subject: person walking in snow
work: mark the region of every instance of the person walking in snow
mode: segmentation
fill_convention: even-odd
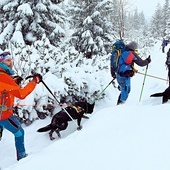
[[[168,50],[165,64],[166,64],[168,71],[168,77],[169,87],[170,85],[170,47],[169,50]]]
[[[163,39],[161,47],[162,45],[162,52],[165,53],[165,48],[168,44],[168,39],[167,41],[164,37]]]
[[[0,126],[1,130],[0,131],[4,128],[11,132],[14,135],[15,139],[15,144],[17,157],[17,161],[27,156],[26,151],[25,153],[24,135],[24,131],[21,125],[21,124],[13,113],[14,98],[16,97],[22,99],[23,99],[31,93],[39,82],[42,80],[42,77],[38,74],[33,77],[32,81],[31,81],[23,88],[20,87],[11,76],[14,75],[14,71],[12,70],[13,64],[13,60],[11,55],[9,52],[5,52],[1,54],[0,55],[0,105]]]
[[[117,105],[125,103],[129,95],[131,88],[130,80],[133,75],[134,75],[135,71],[134,66],[133,68],[134,63],[138,65],[143,67],[144,66],[148,65],[151,61],[150,56],[144,60],[143,60],[138,56],[138,52],[137,50],[138,46],[136,42],[133,41],[126,45],[126,49],[125,50],[121,55],[118,62],[119,66],[119,70],[117,74],[116,75],[117,83],[118,81],[120,91],[121,91],[119,96],[118,98]]]

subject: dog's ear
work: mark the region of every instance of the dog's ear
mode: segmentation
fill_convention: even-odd
[[[91,114],[92,113],[94,109],[95,103],[92,104],[88,103],[87,104],[87,108],[86,113]]]

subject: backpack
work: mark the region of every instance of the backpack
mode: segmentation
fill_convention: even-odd
[[[134,75],[133,60],[135,56],[134,55],[131,51],[124,51],[119,58],[119,64],[118,62],[119,68],[118,72],[119,74],[119,75],[127,77],[132,77]]]
[[[119,59],[119,58],[124,51],[125,51],[125,47],[126,47],[123,41],[121,40],[119,40],[115,42],[112,47],[111,60],[111,71],[115,73],[117,73],[119,69],[119,63],[118,65]]]

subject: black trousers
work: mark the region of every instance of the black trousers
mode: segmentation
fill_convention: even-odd
[[[168,70],[168,75],[169,87],[170,85],[170,65],[167,66]]]

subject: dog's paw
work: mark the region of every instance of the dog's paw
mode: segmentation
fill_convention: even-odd
[[[61,138],[61,134],[60,134],[59,130],[55,130],[55,131],[57,134],[59,138]]]
[[[50,140],[54,140],[55,138],[54,137],[50,137]]]
[[[83,127],[84,126],[79,126],[78,125],[77,130],[81,130]]]

